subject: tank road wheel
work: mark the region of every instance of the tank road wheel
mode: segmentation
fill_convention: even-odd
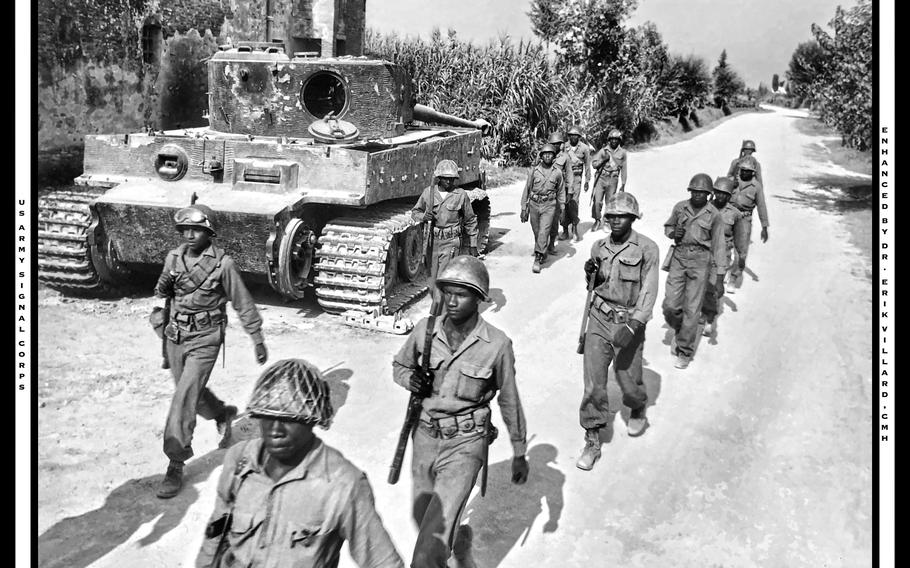
[[[38,198],[38,254],[39,280],[50,287],[68,294],[87,296],[106,296],[116,293],[116,285],[126,281],[131,272],[119,261],[114,244],[108,239],[99,222],[93,216],[89,205],[105,191],[101,188],[91,188],[85,191],[58,191]]]
[[[314,233],[308,229],[300,219],[294,218],[289,221],[284,230],[284,234],[279,245],[278,268],[278,282],[279,292],[287,298],[296,299],[302,299],[308,283],[308,276],[312,266],[313,254],[316,237]]]
[[[424,225],[421,224],[411,227],[397,236],[399,244],[399,255],[398,271],[401,278],[409,282],[414,281],[420,273],[425,263],[425,252]]]

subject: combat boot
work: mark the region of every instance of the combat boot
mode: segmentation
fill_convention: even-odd
[[[581,237],[578,230],[578,224],[573,224],[574,242],[579,242],[581,241]]]
[[[632,410],[627,425],[627,432],[629,436],[634,437],[642,435],[648,426],[648,422],[646,416],[646,407]]]
[[[473,531],[469,525],[462,525],[458,527],[454,541],[452,552],[452,558],[453,562],[449,565],[459,568],[477,568],[472,555],[472,547]]]
[[[552,255],[556,255],[557,251],[555,247],[555,237],[551,237],[547,250],[547,254]]]
[[[183,463],[171,460],[164,478],[162,481],[156,494],[157,498],[166,499],[174,497],[180,492],[183,482]]]
[[[216,426],[218,433],[222,435],[222,437],[218,447],[224,449],[229,448],[231,444],[232,434],[232,424],[237,415],[238,411],[237,407],[230,405],[224,407],[224,411],[222,417],[216,420]]]
[[[559,240],[567,240],[571,237],[569,237],[568,226],[564,226],[562,231],[559,236]]]
[[[690,363],[691,359],[679,353],[676,357],[674,364],[674,367],[678,369],[686,369]]]
[[[532,272],[535,273],[539,273],[541,270],[541,255],[539,254],[535,254],[535,258],[534,262],[532,266]]]
[[[704,326],[703,333],[702,331],[703,336],[709,337],[713,334],[715,326],[715,321],[706,321]]]
[[[587,471],[591,470],[596,462],[601,456],[599,433],[597,429],[588,429],[585,435],[585,445],[582,454],[575,465],[580,469]]]

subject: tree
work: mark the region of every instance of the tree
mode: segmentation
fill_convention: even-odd
[[[727,54],[725,48],[722,52],[717,65],[713,71],[714,87],[715,96],[722,97],[725,101],[729,101],[735,94],[742,92],[745,88],[745,83],[733,69],[727,64]]]
[[[845,145],[864,151],[870,147],[873,132],[872,125],[873,49],[872,26],[872,0],[860,0],[856,6],[846,11],[838,5],[834,18],[829,24],[834,30],[834,37],[814,23],[811,30],[823,53],[820,59],[824,64],[811,84],[811,90],[823,121],[840,130]]]
[[[756,93],[758,99],[765,99],[769,95],[769,91],[766,85],[762,82],[760,82]],[[773,76],[777,78],[777,75]]]
[[[817,41],[811,40],[798,45],[791,58],[786,75],[788,79],[788,87],[799,100],[804,105],[806,100],[811,101],[813,85],[825,68],[825,53]]]
[[[772,91],[777,92],[778,89],[780,85],[778,73],[774,73],[772,79]]]

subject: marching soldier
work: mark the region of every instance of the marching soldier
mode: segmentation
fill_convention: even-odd
[[[458,530],[461,515],[481,467],[486,467],[485,459],[490,427],[490,402],[499,391],[498,402],[513,448],[512,483],[523,484],[527,479],[529,468],[525,455],[527,447],[525,420],[516,384],[512,343],[505,333],[486,322],[478,313],[478,304],[486,298],[489,290],[489,276],[483,262],[469,256],[460,256],[452,260],[436,281],[445,304],[445,312],[435,324],[430,355],[430,371],[426,377],[421,370],[427,319],[420,321],[393,360],[394,381],[405,388],[423,397],[420,419],[413,436],[412,473],[413,480],[414,518],[419,528],[411,567],[444,567],[454,549],[454,566],[471,566],[468,526]]]
[[[569,159],[573,176],[571,185],[567,185],[567,194],[566,211],[563,217],[563,231],[561,239],[569,239],[569,227],[571,225],[575,243],[581,240],[578,232],[579,214],[579,198],[583,190],[588,191],[591,180],[592,165],[591,152],[591,147],[580,140],[581,132],[576,126],[568,131],[569,145],[565,148],[565,152]]]
[[[217,489],[216,503],[195,565],[200,568],[227,566],[249,566],[281,568],[295,566],[338,567],[341,545],[347,540],[351,556],[359,567],[403,568],[404,564],[375,510],[373,493],[366,475],[336,450],[323,442],[312,432],[316,425],[328,430],[334,413],[328,385],[314,366],[302,359],[287,359],[275,363],[264,372],[255,385],[248,408],[252,417],[259,420],[261,436],[233,446],[226,454]]]
[[[607,204],[605,214],[611,235],[597,241],[592,248],[591,257],[585,263],[586,279],[594,278],[593,301],[589,307],[589,319],[584,341],[584,393],[580,407],[580,422],[585,431],[585,447],[576,465],[583,470],[591,470],[601,454],[600,429],[605,427],[611,417],[607,396],[608,369],[612,361],[616,378],[623,394],[623,403],[632,409],[626,430],[631,437],[643,434],[647,426],[646,407],[648,398],[643,382],[642,358],[646,324],[651,318],[658,291],[659,249],[655,242],[632,229],[633,222],[640,217],[639,207],[634,195],[625,192],[615,194]]]
[[[768,230],[769,226],[767,209],[762,184],[754,177],[759,168],[756,160],[749,155],[740,160],[739,169],[739,182],[730,200],[731,204],[743,213],[734,226],[734,239],[736,262],[730,275],[734,291],[741,286],[750,244],[752,229],[752,216],[756,207],[762,228],[760,236],[763,243],[767,242],[769,237]]]
[[[551,231],[551,227],[557,223],[556,212],[565,206],[566,198],[565,183],[561,169],[554,166],[554,160],[557,153],[556,147],[548,143],[542,147],[539,154],[541,162],[533,167],[528,177],[521,200],[521,223],[530,220],[535,239],[535,258],[532,268],[533,273],[539,273],[547,257]]]
[[[608,135],[608,145],[597,152],[591,161],[594,171],[592,215],[594,219],[593,231],[603,226],[603,221],[601,217],[602,204],[606,202],[617,192],[623,192],[626,184],[627,176],[627,151],[621,147],[622,133],[614,128]]]
[[[253,340],[257,363],[264,364],[268,357],[261,330],[262,320],[232,258],[210,241],[216,235],[213,211],[205,205],[195,204],[177,211],[174,217],[177,230],[182,232],[186,242],[168,253],[154,293],[159,297],[170,298],[169,322],[164,329],[166,358],[176,385],[165,425],[162,448],[171,461],[157,493],[158,498],[172,498],[182,487],[183,465],[194,454],[191,445],[197,414],[208,420],[214,419],[219,432],[223,435],[220,447],[227,447],[230,441],[232,421],[238,412],[236,406],[227,406],[205,386],[224,340],[226,321],[225,303],[231,302],[245,330]]]
[[[478,257],[477,240],[478,234],[477,219],[468,196],[462,188],[454,186],[459,176],[457,164],[451,160],[441,160],[436,166],[434,172],[435,184],[424,189],[411,211],[413,218],[428,221],[435,219],[433,249],[431,255],[430,277],[429,282],[430,290],[434,289],[433,283],[437,275],[443,270],[450,260],[460,253],[463,232],[469,236],[470,255]]]
[[[739,157],[733,159],[727,174],[727,177],[731,177],[734,181],[734,187],[738,185],[739,175],[739,166],[741,161],[747,156],[751,156],[754,161],[755,159],[755,177],[761,185],[762,182],[761,166],[757,159],[752,155],[756,150],[755,142],[751,140],[743,140]]]
[[[728,271],[733,265],[734,233],[734,224],[742,216],[741,212],[728,202],[733,191],[734,183],[733,179],[728,177],[718,177],[714,183],[713,199],[708,206],[713,207],[719,212],[723,223],[725,245],[724,254],[727,261]],[[718,297],[714,282],[709,278],[706,284],[705,295],[702,310],[702,315],[705,324],[702,335],[709,336],[714,332],[714,325],[718,312]]]
[[[716,273],[715,291],[718,297],[724,294],[723,281],[727,268],[727,260],[725,256],[724,230],[721,215],[715,208],[707,206],[707,199],[713,188],[712,180],[708,174],[700,173],[692,177],[688,187],[691,197],[675,205],[668,220],[664,223],[666,236],[676,242],[666,281],[665,296],[662,308],[665,320],[675,333],[673,341],[672,353],[676,358],[674,366],[679,369],[686,369],[693,356],[700,314],[706,285],[713,268]]]
[[[567,152],[563,150],[564,139],[562,133],[557,131],[550,135],[548,142],[556,148],[557,154],[554,160],[554,166],[562,172],[566,194],[566,203],[557,210],[554,216],[554,221],[551,225],[549,242],[547,253],[554,256],[557,252],[555,246],[560,224],[564,224],[565,217],[567,209],[571,200],[571,193],[574,189],[573,172],[570,158]]]

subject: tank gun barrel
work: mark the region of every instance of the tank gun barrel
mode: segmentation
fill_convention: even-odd
[[[440,112],[431,107],[420,104],[415,104],[413,111],[413,118],[423,122],[440,124],[444,125],[471,128],[475,128],[481,130],[483,136],[489,136],[492,132],[492,125],[483,119],[471,120]]]

